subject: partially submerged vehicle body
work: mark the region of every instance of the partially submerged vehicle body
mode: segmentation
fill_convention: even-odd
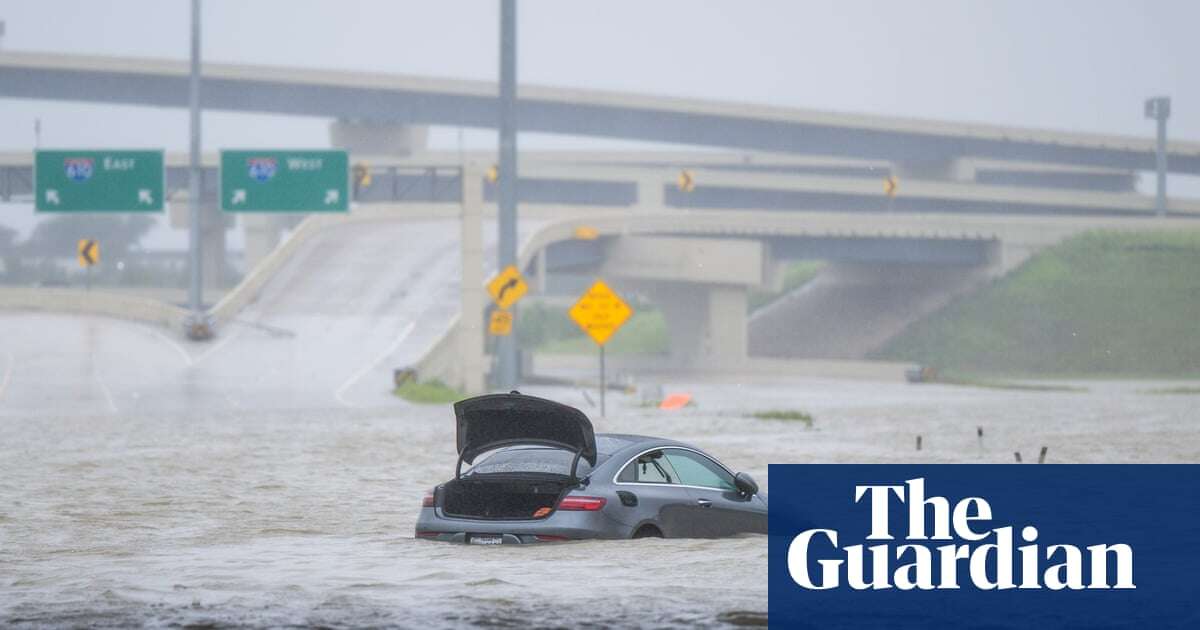
[[[556,402],[515,393],[479,396],[455,403],[458,455],[455,478],[436,487],[425,497],[416,527],[417,537],[475,544],[524,543],[594,538],[681,537],[715,537],[767,531],[767,497],[746,473],[733,473],[714,458],[693,446],[667,439],[621,434],[595,434],[587,416],[577,409]]]

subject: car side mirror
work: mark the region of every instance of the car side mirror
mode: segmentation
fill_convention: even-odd
[[[753,496],[758,492],[759,488],[757,484],[750,475],[744,472],[739,472],[734,477],[735,484],[739,492],[747,496]]]

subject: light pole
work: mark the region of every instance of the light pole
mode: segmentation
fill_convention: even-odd
[[[502,271],[510,265],[516,265],[517,215],[517,206],[516,87],[516,0],[501,0],[500,39],[499,127],[498,271]],[[518,370],[516,339],[514,335],[497,336],[497,369],[495,385],[504,390],[511,390],[517,386]]]
[[[188,191],[189,215],[189,305],[190,315],[186,331],[189,338],[198,340],[210,337],[211,333],[204,312],[202,293],[202,223],[200,199],[201,191],[201,170],[200,155],[201,145],[200,88],[200,67],[201,47],[200,34],[201,0],[191,0],[191,40],[189,90],[189,115],[190,137]]]
[[[1167,157],[1166,150],[1166,122],[1170,114],[1170,98],[1164,96],[1146,99],[1144,106],[1145,117],[1155,119],[1157,124],[1156,166],[1157,176],[1157,184],[1155,209],[1157,216],[1164,217],[1167,211],[1166,188]]]

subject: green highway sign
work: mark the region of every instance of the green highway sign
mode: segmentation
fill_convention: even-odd
[[[34,152],[35,208],[40,212],[80,212],[99,211],[122,212],[157,212],[163,210],[165,189],[163,152],[159,150],[39,150]]]
[[[348,212],[350,184],[347,152],[342,150],[221,150],[220,181],[220,202],[222,210],[233,212],[312,212],[319,211]]]

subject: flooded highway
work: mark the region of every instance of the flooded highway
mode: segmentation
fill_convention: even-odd
[[[764,621],[767,607],[766,538],[584,542],[488,549],[414,540],[413,527],[424,490],[454,475],[454,423],[449,406],[416,406],[389,397],[386,380],[373,378],[360,387],[378,402],[351,409],[330,394],[339,379],[300,379],[287,389],[261,389],[254,408],[229,404],[238,391],[232,381],[188,381],[194,370],[151,328],[109,319],[0,315],[6,334],[0,348],[0,560],[0,625],[175,626],[510,626],[723,626]],[[768,486],[767,462],[1011,462],[1017,450],[1029,461],[1046,445],[1048,462],[1186,462],[1200,459],[1197,397],[1150,395],[1151,382],[1084,382],[1085,391],[1035,392],[847,380],[761,378],[739,384],[665,382],[666,390],[693,393],[696,405],[674,413],[643,407],[633,395],[613,395],[606,419],[574,388],[530,388],[526,391],[576,405],[592,415],[597,431],[652,434],[693,442]],[[815,423],[751,418],[749,413],[768,409],[802,409],[814,415]],[[48,347],[42,354],[27,352],[33,337]]]
[[[918,12],[891,2],[642,3],[479,2],[7,2],[0,10],[0,568],[0,628],[722,628],[764,626],[814,628],[1200,627],[1191,569],[1200,564],[1200,473],[1200,99],[1185,62],[1200,55],[1200,2],[1015,3],[946,3]]]

